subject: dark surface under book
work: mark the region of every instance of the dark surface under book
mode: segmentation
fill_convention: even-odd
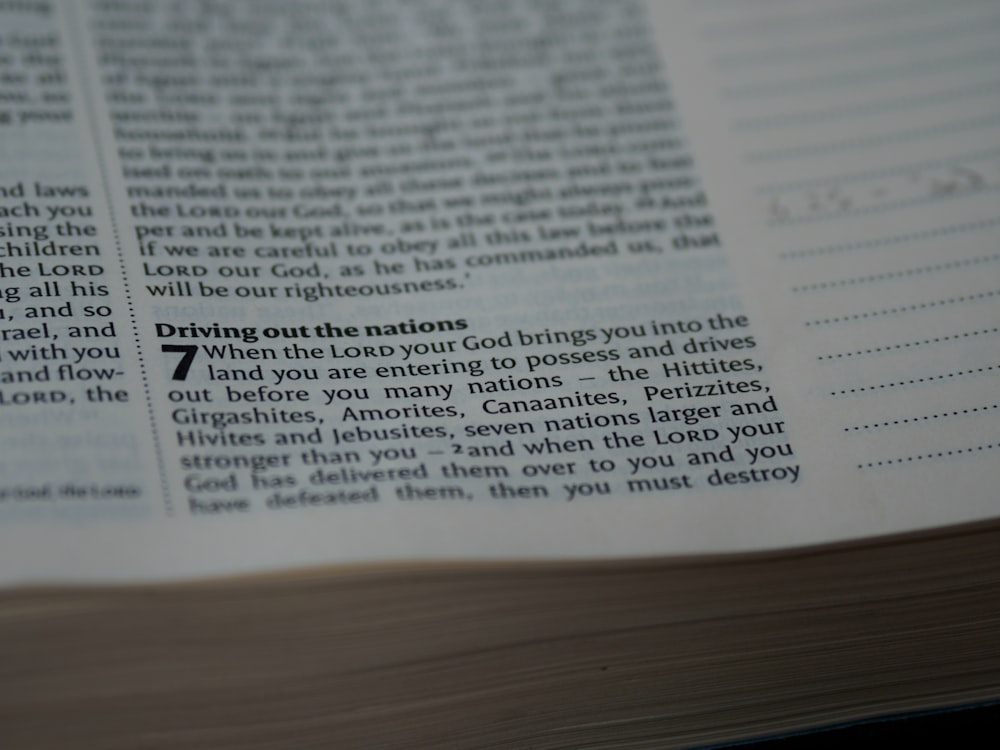
[[[772,738],[726,746],[745,748],[749,750],[815,750],[854,747],[928,745],[937,747],[976,746],[985,742],[984,738],[994,736],[1000,721],[1000,704],[994,703],[985,706],[965,707],[903,716],[887,717],[841,726],[830,727],[788,736]]]

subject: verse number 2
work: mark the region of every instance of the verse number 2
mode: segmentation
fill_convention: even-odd
[[[171,377],[174,381],[184,381],[194,360],[198,348],[197,345],[178,345],[169,344],[160,346],[163,353],[182,353],[183,356],[175,368]]]

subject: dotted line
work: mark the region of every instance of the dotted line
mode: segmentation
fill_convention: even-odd
[[[868,249],[897,244],[936,238],[969,231],[976,231],[990,228],[1000,225],[1000,216],[988,219],[941,227],[919,232],[900,234],[851,243],[788,251],[779,254],[780,260],[785,260],[833,254],[861,249]]]
[[[949,450],[892,459],[885,459],[880,461],[858,464],[859,469],[875,468],[894,465],[909,463],[973,453],[989,450],[994,450],[1000,448],[1000,443],[992,443],[966,448],[960,448]]]
[[[1000,365],[995,365],[979,368],[974,368],[969,370],[911,379],[869,386],[861,386],[854,388],[829,392],[833,396],[847,395],[871,391],[889,389],[902,386],[913,385],[958,377],[966,375],[984,373],[1000,369]]]
[[[881,134],[874,136],[823,143],[756,151],[746,155],[745,159],[746,163],[763,163],[812,156],[821,156],[843,151],[873,147],[942,134],[982,128],[991,128],[997,126],[997,114],[992,114],[937,125]]]
[[[134,302],[128,277],[127,269],[106,168],[105,155],[98,133],[100,132],[93,106],[88,97],[84,97],[88,119],[93,137],[97,163],[107,206],[107,211],[111,226],[121,275],[127,308],[134,339],[142,383],[159,472],[159,478],[166,514],[172,517],[174,510],[166,478],[166,468],[154,411],[146,364],[142,351],[142,340],[139,334]],[[94,90],[85,60],[77,60],[87,90]],[[79,46],[76,50],[78,58],[80,54]]]
[[[850,352],[825,355],[821,355],[816,358],[820,361],[858,356],[916,347],[931,344],[942,343],[946,341],[967,338],[996,333],[1000,333],[1000,327],[993,328],[936,337],[923,340],[884,346]]]
[[[836,287],[847,286],[897,278],[905,278],[916,275],[995,261],[1000,259],[1000,252],[990,255],[969,259],[931,265],[903,270],[817,283],[792,287],[791,292],[798,292],[827,289]]]
[[[830,324],[840,322],[865,319],[904,312],[926,309],[991,297],[1000,294],[1000,289],[973,295],[966,295],[937,301],[927,302],[875,311],[804,322],[805,327]]]
[[[907,418],[857,426],[845,427],[844,431],[849,432],[895,426],[933,420],[955,416],[961,416],[1000,408],[1000,404],[995,404],[987,406],[976,407],[937,414],[928,415],[917,417]]]
[[[972,195],[997,192],[1000,188],[1000,184],[982,187],[968,188],[937,195],[930,195],[864,206],[853,207],[783,219],[775,219],[769,220],[768,225],[772,227],[798,225],[816,221],[821,221],[859,215],[866,215],[903,208],[937,203],[937,202],[957,199]]]

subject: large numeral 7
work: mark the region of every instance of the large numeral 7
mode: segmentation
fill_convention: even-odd
[[[179,345],[168,344],[160,346],[163,353],[183,353],[183,356],[173,372],[172,376],[172,380],[182,381],[186,380],[187,375],[192,364],[198,349],[198,345]]]

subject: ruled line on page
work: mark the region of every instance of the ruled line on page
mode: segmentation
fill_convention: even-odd
[[[795,260],[854,251],[871,249],[934,239],[969,232],[985,231],[1000,226],[1000,216],[985,219],[935,227],[914,232],[902,233],[831,245],[824,245],[808,248],[802,248],[779,252],[778,258],[782,260]]]
[[[831,89],[856,87],[861,86],[868,87],[904,81],[915,78],[945,73],[986,64],[993,66],[1000,62],[1000,48],[995,43],[979,49],[927,59],[915,55],[915,59],[877,65],[870,64],[859,68],[855,67],[845,71],[826,73],[775,80],[773,75],[766,76],[767,80],[758,83],[744,82],[724,87],[722,93],[728,100],[745,100],[769,97],[784,97],[822,92],[829,95]],[[851,66],[857,66],[852,60]]]
[[[961,455],[993,450],[1000,448],[1000,442],[996,443],[990,443],[969,447],[956,448],[928,453],[894,458],[888,458],[876,461],[857,464],[859,469],[871,469],[935,459],[943,459]]]
[[[979,406],[932,414],[888,420],[869,424],[853,425],[844,428],[844,432],[852,432],[872,430],[929,422],[986,413],[1000,409],[1000,404],[988,404],[990,405]]]
[[[911,386],[915,386],[968,377],[974,377],[1000,371],[1000,364],[990,365],[943,373],[939,373],[901,380],[867,385],[860,385],[849,388],[831,390],[828,395],[836,397],[850,396]]]
[[[908,268],[867,275],[844,278],[798,285],[790,287],[792,292],[801,293],[831,290],[847,286],[852,286],[885,281],[909,279],[918,275],[925,275],[993,262],[1000,260],[1000,252],[989,255]]]
[[[896,97],[886,97],[878,95],[871,99],[852,105],[825,106],[820,108],[738,118],[732,121],[733,130],[748,133],[792,128],[812,124],[825,124],[922,108],[929,105],[954,104],[968,100],[1000,93],[1000,80],[992,79],[985,82],[963,87],[948,86],[926,93]]]
[[[724,52],[711,58],[715,68],[725,71],[746,72],[762,67],[787,65],[805,61],[811,62],[848,55],[857,56],[869,51],[878,52],[929,42],[951,41],[968,36],[995,33],[1000,26],[1000,16],[991,14],[983,18],[975,18],[957,23],[944,23],[912,29],[883,31],[835,41],[811,40],[807,43]]]
[[[946,121],[927,126],[886,132],[846,139],[750,151],[743,156],[748,163],[758,163],[807,157],[823,157],[846,151],[851,151],[897,145],[903,141],[909,141],[973,130],[990,129],[1000,129],[1000,111],[966,118]]]
[[[744,36],[748,34],[772,36],[776,34],[786,34],[821,22],[826,27],[836,26],[842,29],[865,28],[874,21],[897,18],[900,12],[912,14],[928,11],[939,11],[946,5],[937,0],[885,0],[880,3],[838,3],[837,7],[821,10],[810,9],[806,14],[801,14],[802,4],[796,3],[777,12],[763,15],[754,11],[747,17],[704,22],[699,29],[704,38],[715,41]],[[753,5],[744,1],[733,6],[742,10]]]
[[[851,351],[817,355],[817,361],[830,361],[900,351],[954,341],[966,340],[972,338],[1000,334],[1000,327],[988,328],[937,336],[924,339],[888,344],[883,344],[862,349]]]
[[[1000,290],[991,290],[985,292],[955,296],[939,300],[927,301],[859,313],[854,313],[803,322],[804,327],[815,327],[847,322],[855,322],[880,317],[920,311],[966,303],[973,303],[1000,296]]]

